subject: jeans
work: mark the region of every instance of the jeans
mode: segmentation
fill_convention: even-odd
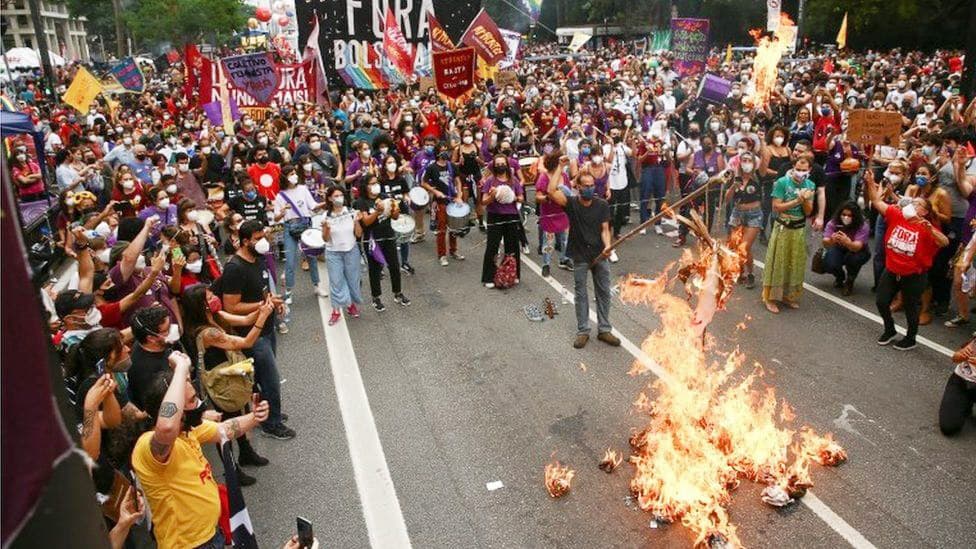
[[[592,271],[593,283],[596,295],[598,326],[598,333],[609,333],[612,329],[609,319],[610,302],[611,298],[610,287],[610,272],[608,260],[603,259],[591,268],[589,261],[576,261],[574,265],[574,289],[575,309],[578,327],[577,334],[588,334],[590,330],[589,321],[589,310],[587,280],[587,273]]]
[[[360,290],[361,276],[360,265],[361,253],[358,246],[354,246],[351,250],[343,252],[333,251],[326,251],[326,261],[330,284],[330,298],[333,309],[340,309],[348,306],[353,303],[362,303],[362,298]]]
[[[842,281],[847,280],[854,281],[858,275],[861,268],[870,258],[870,253],[867,246],[862,247],[859,251],[853,252],[838,245],[836,245],[827,249],[824,259],[824,265],[826,272],[834,275],[837,279]]]
[[[642,168],[640,182],[640,222],[642,223],[648,220],[651,216],[651,211],[648,203],[653,199],[653,212],[655,216],[661,211],[666,193],[666,181],[664,168],[660,166],[646,166]],[[660,224],[659,220],[656,224]]]
[[[267,429],[272,429],[282,425],[281,416],[280,377],[276,364],[275,351],[276,343],[273,329],[266,334],[262,334],[251,348],[244,351],[245,355],[254,359],[255,381],[259,385],[261,398],[268,402],[270,410],[268,419],[263,423],[262,428]]]
[[[946,384],[939,411],[939,426],[942,433],[948,437],[961,431],[967,419],[972,415],[973,407],[976,403],[976,383],[969,382],[952,372]]]
[[[387,265],[394,295],[401,293],[401,275],[399,262],[397,253],[398,249],[398,245],[393,241],[388,239],[381,239],[375,243],[381,250]],[[372,297],[376,298],[380,297],[382,293],[381,286],[381,273],[383,269],[383,265],[376,261],[368,250],[366,253],[371,293]],[[368,240],[363,245],[369,246]]]
[[[610,204],[612,215],[612,228],[614,240],[619,236],[621,227],[625,225],[625,219],[629,216],[630,200],[630,192],[628,188],[617,190],[611,190]]]
[[[568,260],[567,247],[568,230],[556,233],[540,232],[544,237],[545,242],[542,248],[542,261],[544,266],[551,265],[551,257],[557,242],[562,251],[558,262],[562,263]]]
[[[301,253],[299,246],[299,239],[292,236],[288,230],[283,231],[284,238],[285,250],[285,279],[286,291],[290,291],[294,287],[295,269],[299,254]],[[319,275],[317,265],[317,260],[313,257],[308,261],[312,284],[317,286],[319,282]]]
[[[223,533],[218,526],[216,528],[216,532],[213,538],[212,538],[203,544],[196,547],[195,549],[225,549],[225,539]]]
[[[952,280],[951,275],[951,261],[961,243],[961,237],[964,227],[964,218],[952,217],[948,225],[943,228],[943,232],[949,240],[948,245],[939,249],[934,258],[929,275],[933,291],[932,300],[935,304],[948,305],[951,299]]]
[[[520,220],[518,214],[496,214],[489,211],[487,215],[488,226],[487,231],[487,239],[483,261],[482,276],[482,283],[492,283],[497,266],[495,260],[500,245],[504,239],[504,255],[514,255],[517,267],[516,278],[521,278],[520,273],[521,264],[520,259],[520,245],[518,231]]]
[[[884,321],[885,332],[891,334],[896,333],[894,320],[891,312],[890,305],[897,293],[901,290],[904,310],[906,315],[907,325],[906,339],[914,341],[917,334],[919,322],[921,296],[927,285],[927,277],[925,273],[906,276],[898,276],[885,269],[882,274],[876,289],[876,305],[880,314]]]
[[[410,243],[408,242],[403,242],[405,243],[399,244],[400,262],[401,265],[409,265],[409,261]]]

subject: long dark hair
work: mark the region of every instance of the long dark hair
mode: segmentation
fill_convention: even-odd
[[[209,307],[207,297],[208,286],[204,284],[196,284],[186,289],[181,298],[181,309],[186,337],[184,343],[188,349],[196,350],[196,338],[200,330],[211,325],[208,315]]]
[[[111,353],[121,351],[123,343],[120,331],[114,328],[102,328],[88,333],[83,340],[72,348],[65,361],[64,372],[66,377],[76,376],[80,380],[96,374],[96,365],[100,360],[108,358]]]
[[[839,230],[842,228],[849,228],[855,231],[859,230],[864,223],[864,216],[862,211],[854,201],[848,200],[836,209],[832,218],[836,229]],[[850,227],[843,225],[840,219],[843,212],[848,210],[852,212],[853,221]]]

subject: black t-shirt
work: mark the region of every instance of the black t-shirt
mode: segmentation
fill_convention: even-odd
[[[204,184],[213,184],[221,181],[223,173],[224,163],[223,157],[219,154],[213,151],[207,156],[207,166],[200,181]],[[200,168],[203,162],[202,152],[192,158],[189,165],[191,170],[195,170]]]
[[[151,415],[155,415],[158,411],[149,411],[145,410],[145,398],[150,385],[159,373],[170,370],[168,357],[172,350],[168,349],[161,352],[153,352],[145,349],[137,341],[131,351],[131,366],[128,371],[129,393],[130,400],[135,406]]]
[[[363,225],[363,240],[368,241],[371,237],[375,239],[387,239],[395,237],[395,232],[392,228],[390,218],[380,216],[372,225]],[[375,211],[375,202],[366,198],[361,198],[355,202],[355,209],[364,213],[364,215],[368,215]],[[401,212],[401,216],[406,214]]]
[[[268,225],[267,214],[267,199],[259,194],[253,201],[245,200],[242,194],[235,197],[229,201],[230,208],[238,213],[246,220],[255,220],[260,221],[263,225]]]
[[[733,181],[733,187],[735,190],[733,199],[735,203],[740,203],[745,204],[761,201],[761,189],[758,183],[754,177],[743,185],[742,178],[737,176]]]
[[[257,303],[263,301],[266,294],[270,291],[269,276],[263,256],[258,258],[252,263],[245,260],[238,255],[234,255],[226,264],[221,279],[221,290],[224,297],[228,294],[240,295],[240,303]],[[276,325],[274,312],[265,322],[263,334],[269,335]],[[245,335],[251,327],[241,327],[238,332]]]
[[[379,194],[383,198],[396,198],[401,200],[400,204],[401,212],[407,212],[403,198],[409,192],[409,188],[404,179],[401,175],[397,175],[394,179],[388,179],[384,176],[379,179],[381,189]]]
[[[568,254],[573,261],[591,263],[604,249],[604,244],[602,238],[602,224],[610,222],[611,218],[611,211],[607,202],[600,198],[594,198],[590,206],[583,206],[580,202],[578,197],[568,197],[568,201],[564,209],[569,219],[570,225],[568,241]]]
[[[454,173],[454,169],[450,162],[446,165],[442,166],[435,161],[427,166],[422,180],[438,191],[444,194],[446,198],[442,199],[436,199],[441,203],[445,203],[454,196],[456,190],[453,179]]]

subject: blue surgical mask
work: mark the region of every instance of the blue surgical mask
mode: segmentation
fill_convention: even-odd
[[[250,200],[248,201],[253,200],[257,198],[258,193],[256,191],[252,190],[244,192],[244,195],[245,199]]]
[[[592,200],[595,196],[596,191],[595,186],[589,186],[585,187],[580,187],[580,197],[587,200]]]
[[[435,149],[435,147],[433,146],[425,146],[425,152],[428,154],[433,154]]]
[[[582,148],[581,149],[581,153],[584,155],[589,155],[591,150],[589,147],[584,147]]]
[[[916,175],[915,181],[916,185],[920,187],[924,187],[928,183],[929,179],[927,176],[920,175]]]

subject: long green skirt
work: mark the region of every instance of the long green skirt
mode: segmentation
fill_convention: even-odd
[[[773,228],[767,249],[763,279],[763,290],[762,297],[764,301],[781,301],[797,303],[802,293],[807,258],[806,241],[806,227],[790,229],[774,221]]]

